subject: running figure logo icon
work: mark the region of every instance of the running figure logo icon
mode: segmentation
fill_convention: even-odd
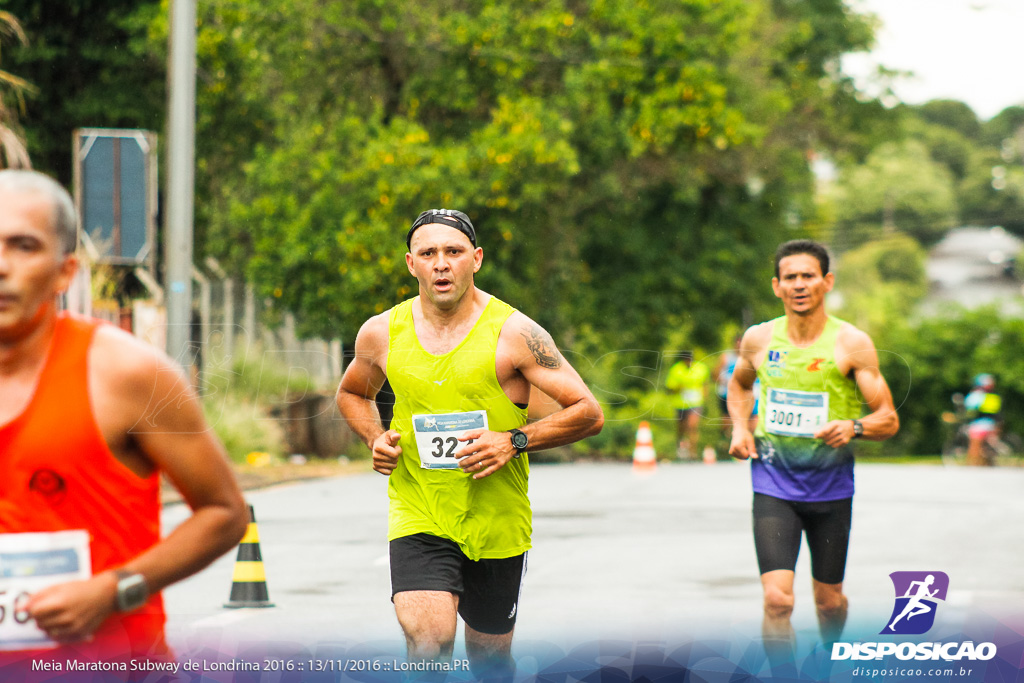
[[[945,601],[948,592],[949,578],[945,573],[937,571],[922,572],[918,571],[891,572],[890,577],[894,585],[896,597],[893,612],[881,634],[894,634],[915,635],[924,634],[933,626],[936,614],[937,601]]]

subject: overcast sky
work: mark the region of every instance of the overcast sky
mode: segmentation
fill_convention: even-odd
[[[983,119],[989,119],[1011,104],[1024,105],[1024,0],[846,0],[851,7],[877,15],[883,24],[877,34],[875,49],[869,54],[848,55],[843,61],[843,69],[865,86],[864,76],[874,71],[876,64],[903,71],[913,71],[915,76],[898,80],[894,89],[902,101],[915,104],[938,98],[948,98],[966,102]]]

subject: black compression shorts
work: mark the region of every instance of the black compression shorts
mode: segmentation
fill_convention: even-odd
[[[444,591],[459,595],[458,612],[468,626],[481,633],[496,635],[509,633],[515,626],[522,580],[526,570],[526,553],[511,558],[470,560],[452,540],[422,533],[395,539],[390,542],[390,561],[393,598],[396,593],[407,591]]]
[[[817,581],[828,584],[841,584],[844,578],[852,516],[852,498],[821,502],[805,502],[789,501],[755,492],[753,500],[753,522],[755,546],[760,573],[776,570],[795,570],[802,535],[805,531],[811,558],[812,575]]]

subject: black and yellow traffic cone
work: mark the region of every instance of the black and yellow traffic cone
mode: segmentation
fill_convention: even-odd
[[[259,543],[259,537],[253,507],[249,505],[250,521],[247,531],[239,545],[229,602],[223,605],[227,608],[254,608],[273,607],[274,603],[270,602]]]

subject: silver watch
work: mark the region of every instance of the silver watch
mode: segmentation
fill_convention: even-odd
[[[150,593],[144,575],[123,570],[118,570],[115,574],[118,579],[116,593],[117,608],[121,612],[130,612],[142,606],[148,601]]]

